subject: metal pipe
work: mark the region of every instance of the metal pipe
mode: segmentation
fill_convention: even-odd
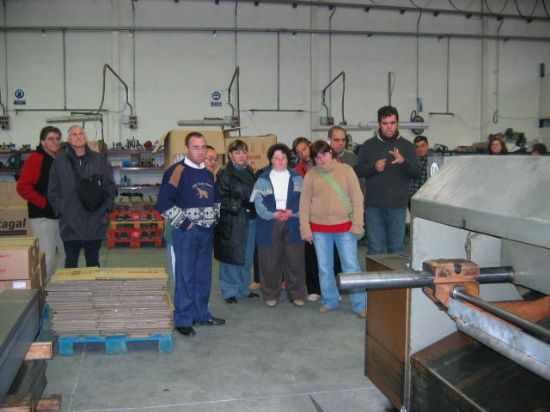
[[[494,315],[514,325],[519,327],[528,333],[546,342],[550,342],[550,330],[528,320],[516,314],[499,307],[476,296],[469,294],[463,286],[457,286],[452,290],[451,295],[452,298],[462,300],[482,309],[489,313]]]
[[[550,381],[550,371],[547,366],[539,362],[525,353],[517,350],[509,346],[498,339],[486,333],[482,330],[466,323],[460,319],[454,319],[458,330],[462,332],[510,359],[518,364],[549,381]]]
[[[461,10],[437,8],[416,7],[392,5],[374,4],[371,1],[368,5],[348,2],[340,2],[332,4],[328,3],[324,0],[261,0],[260,3],[273,4],[279,4],[295,6],[303,6],[325,8],[332,6],[340,8],[359,9],[365,12],[378,10],[387,11],[395,11],[403,14],[407,12],[414,13],[420,10],[426,13],[430,13],[436,16],[440,14],[457,15],[469,18],[473,17],[480,18],[485,17],[494,19],[495,17],[502,18],[518,19],[528,21],[548,21],[548,16],[528,16],[519,14],[519,9],[517,14],[496,14],[488,12],[480,12],[465,10]],[[242,3],[251,3],[259,0],[238,0]],[[220,0],[223,1],[236,1],[234,0]]]
[[[106,71],[107,69],[121,82],[125,89],[126,104],[130,107],[130,115],[133,115],[134,111],[132,106],[129,101],[129,90],[127,85],[124,81],[112,68],[109,64],[104,64],[103,69],[103,80],[102,95],[100,104],[97,110],[98,114],[101,110],[104,102],[105,95],[106,79]]]
[[[1,30],[5,32],[36,32],[49,31],[53,32],[65,30],[69,32],[168,32],[194,33],[202,32],[211,34],[214,31],[221,33],[292,33],[298,34],[339,35],[369,37],[373,36],[404,37],[415,37],[438,38],[447,37],[463,39],[471,39],[498,40],[535,41],[550,42],[550,37],[534,36],[504,35],[474,34],[442,32],[427,32],[423,33],[409,32],[397,32],[365,30],[340,30],[314,29],[278,28],[274,28],[250,27],[246,28],[218,27],[196,27],[144,26],[140,27],[124,26],[10,26]]]
[[[63,106],[67,111],[67,89],[66,84],[67,86],[66,71],[66,32],[64,29],[62,32],[62,67],[63,89]]]
[[[239,66],[236,66],[235,70],[231,79],[230,83],[228,87],[228,105],[231,107],[232,111],[232,115],[231,113],[232,118],[234,118],[236,109],[235,108],[232,104],[231,101],[231,89],[236,79],[237,81],[237,97],[238,99],[239,92],[238,83],[238,79],[240,75],[240,71]],[[240,117],[240,114],[237,115]]]
[[[6,106],[2,105],[2,110],[4,115],[7,115],[8,110],[9,106],[9,100],[8,96],[9,92],[8,75],[8,51],[7,32],[8,34],[7,27],[7,13],[6,0],[3,0],[2,4],[3,8],[3,24],[4,34],[3,38],[4,42],[4,76],[5,92],[5,96]]]
[[[338,75],[331,80],[328,85],[323,88],[322,93],[322,103],[321,103],[325,108],[327,113],[327,117],[329,117],[329,109],[326,104],[325,99],[326,101],[326,92],[331,86],[338,78],[342,77],[343,84],[342,97],[342,124],[346,124],[344,112],[345,87],[345,72],[341,71]]]
[[[367,272],[359,273],[342,273],[338,275],[337,280],[339,288],[344,290],[358,288],[372,290],[383,289],[406,288],[433,286],[433,276],[430,272],[422,271],[404,270],[406,271],[399,271]],[[476,279],[480,283],[504,283],[513,281],[513,268],[506,266],[504,267],[496,267],[480,268],[480,273]]]

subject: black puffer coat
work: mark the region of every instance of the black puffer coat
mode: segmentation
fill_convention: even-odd
[[[255,219],[256,215],[254,204],[249,201],[256,178],[251,168],[237,169],[230,160],[218,173],[217,180],[220,191],[220,219],[216,227],[214,237],[214,256],[218,261],[240,266],[244,265],[248,233],[248,224],[251,219]]]

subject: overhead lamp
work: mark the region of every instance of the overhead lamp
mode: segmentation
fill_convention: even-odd
[[[96,121],[102,121],[103,119],[102,114],[94,113],[88,114],[72,114],[68,116],[64,116],[48,118],[46,120],[47,123],[78,123]]]
[[[182,120],[178,120],[177,123],[178,126],[218,126],[223,127],[227,126],[232,127],[238,127],[238,119],[231,117],[227,116],[222,118],[221,117],[211,118],[206,117],[202,119]]]

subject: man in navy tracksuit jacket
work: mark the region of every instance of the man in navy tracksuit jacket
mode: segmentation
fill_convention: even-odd
[[[204,163],[207,148],[205,138],[199,132],[192,132],[185,137],[187,154],[185,159],[171,166],[164,174],[157,202],[157,209],[173,227],[172,237],[176,259],[175,270],[176,282],[174,304],[175,308],[174,319],[176,330],[186,336],[196,335],[192,325],[223,325],[225,320],[213,317],[208,310],[208,303],[211,289],[212,251],[214,226],[219,218],[219,193],[212,173],[205,168]]]

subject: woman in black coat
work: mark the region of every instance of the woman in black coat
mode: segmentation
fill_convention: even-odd
[[[237,303],[239,297],[256,298],[260,296],[251,292],[249,288],[255,241],[255,221],[256,215],[254,203],[250,201],[254,184],[256,179],[253,171],[247,163],[248,147],[244,141],[237,139],[229,145],[228,150],[230,160],[217,174],[217,184],[219,185],[221,202],[220,219],[216,228],[214,238],[214,256],[219,262],[219,278],[222,294],[227,303]]]

